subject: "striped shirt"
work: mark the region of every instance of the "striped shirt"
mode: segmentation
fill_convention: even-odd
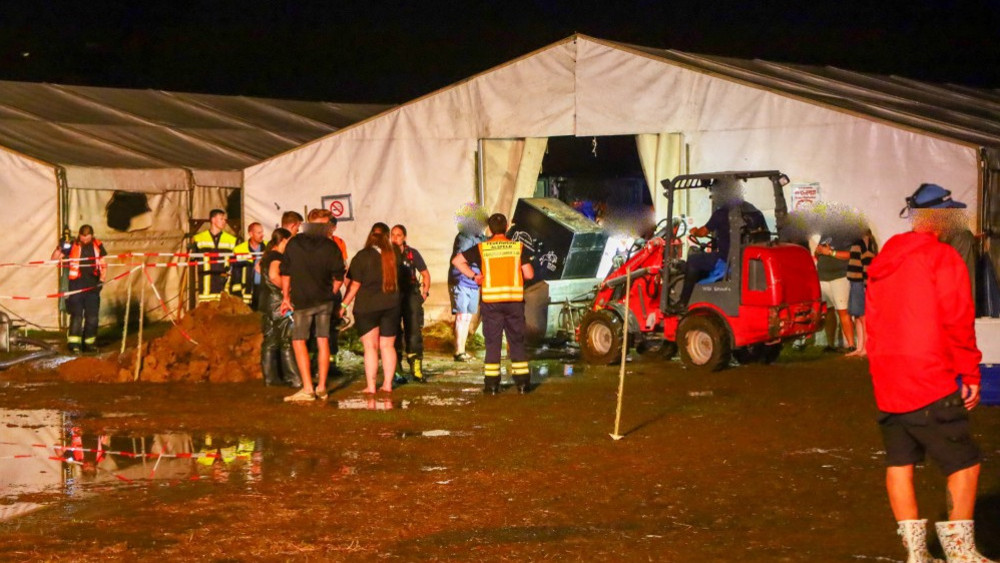
[[[867,281],[868,277],[867,270],[872,260],[876,254],[872,247],[864,242],[863,238],[854,242],[849,249],[850,256],[847,269],[847,278],[852,281]]]

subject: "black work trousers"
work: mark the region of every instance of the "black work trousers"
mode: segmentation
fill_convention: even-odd
[[[503,334],[506,334],[508,344],[509,358],[511,362],[528,362],[528,357],[524,341],[525,325],[525,305],[523,301],[517,302],[482,303],[480,308],[482,315],[482,327],[486,350],[484,360],[487,365],[500,363]]]
[[[95,290],[71,295],[66,298],[66,308],[70,315],[69,334],[68,342],[71,344],[93,346],[95,342],[99,323],[100,292]]]
[[[395,347],[400,361],[407,355],[414,354],[421,359],[423,355],[423,344],[422,331],[424,323],[423,297],[415,291],[407,291],[402,295],[401,310],[402,330],[396,333]]]

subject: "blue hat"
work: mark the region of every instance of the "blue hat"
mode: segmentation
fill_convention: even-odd
[[[920,185],[916,191],[910,196],[906,198],[907,207],[900,212],[901,217],[911,209],[934,209],[967,208],[966,204],[952,199],[950,191],[936,184],[930,183],[925,183]]]

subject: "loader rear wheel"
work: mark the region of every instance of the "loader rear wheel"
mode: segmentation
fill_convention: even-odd
[[[699,315],[693,315],[683,318],[678,327],[677,340],[681,359],[686,367],[700,371],[716,371],[727,367],[731,357],[731,341],[727,328],[719,321],[709,316]]]
[[[622,351],[622,320],[611,311],[603,310],[601,311],[591,311],[585,314],[581,322],[579,334],[581,355],[584,361],[591,364],[606,365],[620,359]]]

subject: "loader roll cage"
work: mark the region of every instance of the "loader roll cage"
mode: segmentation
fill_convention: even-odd
[[[768,178],[772,184],[774,199],[774,213],[779,237],[788,213],[783,189],[789,182],[788,176],[774,169],[765,171],[733,171],[683,175],[661,181],[667,201],[667,218],[674,217],[675,194],[679,190],[702,189],[711,189],[720,182],[733,180],[742,181],[761,178]],[[727,261],[727,281],[738,289],[741,275],[741,251],[746,242],[743,238],[744,221],[739,207],[731,207],[729,211],[730,239],[729,255],[723,259]],[[671,288],[676,279],[684,276],[683,270],[668,266],[673,260],[668,253],[676,235],[671,231],[670,239],[664,246],[663,288]],[[733,297],[737,299],[731,303],[725,303],[721,306],[729,314],[735,315],[739,306],[738,298],[739,292],[734,292]],[[670,291],[662,291],[660,307],[662,311],[670,310]]]

